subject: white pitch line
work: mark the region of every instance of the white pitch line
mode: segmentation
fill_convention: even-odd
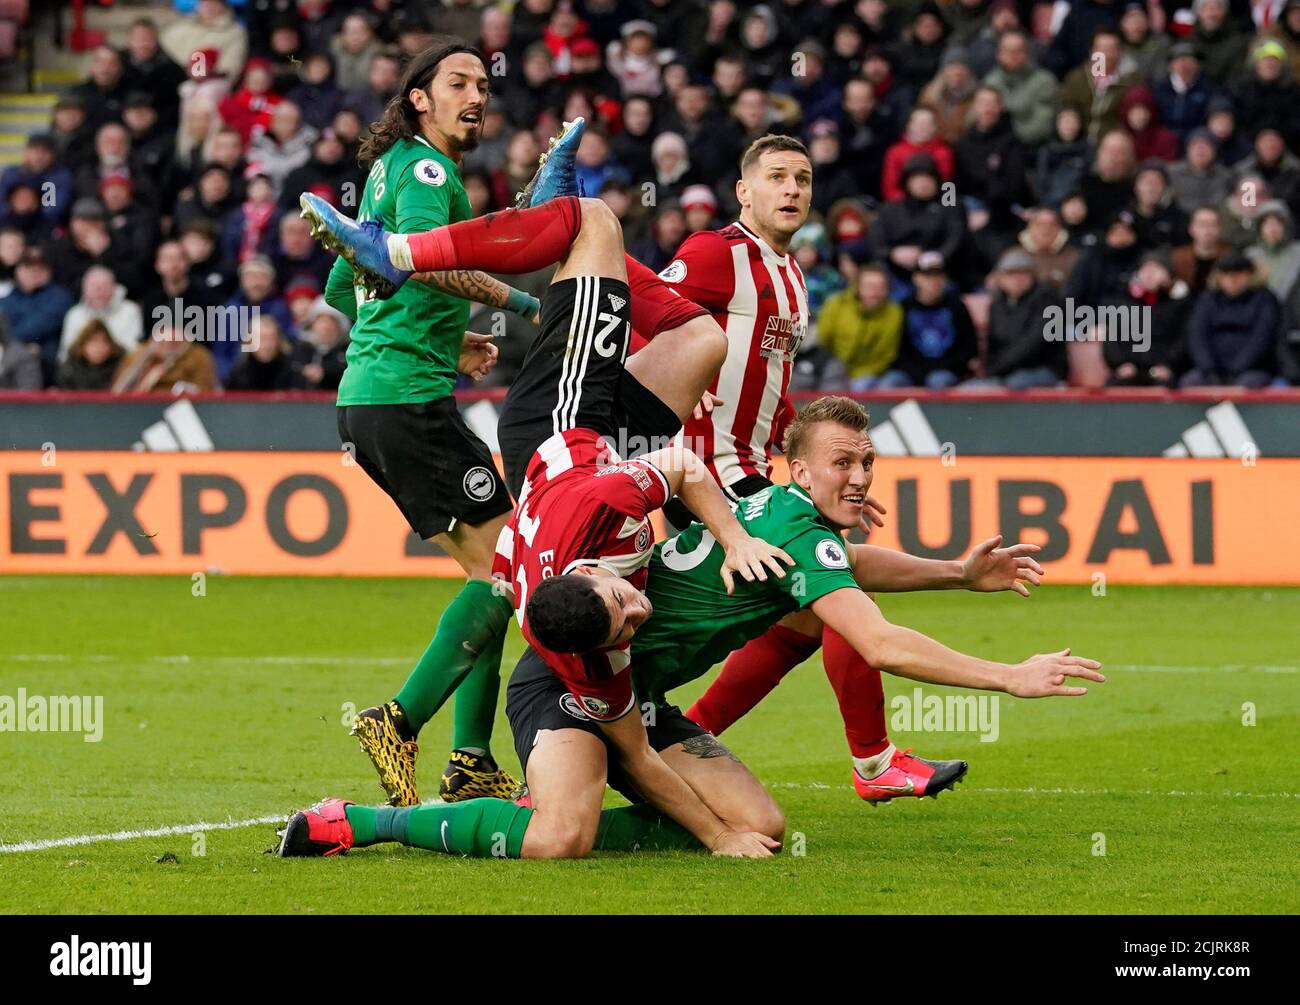
[[[219,823],[209,823],[203,822],[170,826],[144,830],[127,830],[101,834],[77,835],[60,838],[28,841],[9,844],[0,844],[0,854],[37,851],[67,847],[73,847],[97,843],[126,841],[144,838],[161,837],[202,832],[232,830],[268,824],[283,824],[290,814],[286,813],[239,820],[231,820]],[[435,798],[421,801],[425,805],[442,804],[442,799]]]
[[[231,830],[258,825],[282,823],[287,819],[287,814],[216,823],[198,823],[170,826],[144,830],[128,830],[102,834],[79,835],[60,838],[20,842],[0,845],[0,853],[12,853],[36,851],[64,847],[72,847],[104,842],[123,841],[200,832]]]

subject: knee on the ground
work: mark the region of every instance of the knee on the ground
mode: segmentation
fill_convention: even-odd
[[[531,857],[550,859],[566,859],[583,858],[591,852],[594,845],[595,827],[584,826],[583,822],[575,818],[546,822],[536,835],[529,833]]]

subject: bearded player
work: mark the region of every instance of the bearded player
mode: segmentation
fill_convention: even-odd
[[[498,546],[498,562],[531,648],[514,671],[512,693],[528,692],[539,723],[552,702],[540,685],[556,685],[592,730],[537,728],[526,748],[531,806],[484,798],[433,806],[367,808],[332,799],[293,816],[282,835],[281,855],[331,854],[355,846],[391,840],[452,853],[502,857],[578,857],[597,847],[670,846],[685,839],[724,855],[767,857],[781,836],[748,821],[723,822],[658,753],[679,739],[666,733],[650,738],[635,708],[625,643],[651,612],[636,586],[651,553],[650,513],[679,491],[726,549],[719,575],[750,580],[782,575],[783,552],[745,535],[723,495],[691,452],[670,450],[623,462],[608,444],[619,435],[670,441],[696,403],[725,355],[725,337],[705,311],[667,289],[650,271],[624,257],[619,223],[603,202],[562,196],[533,209],[500,213],[416,235],[392,235],[372,222],[353,223],[313,196],[304,195],[304,211],[326,243],[352,261],[362,284],[390,296],[420,271],[485,267],[504,273],[532,271],[561,260],[541,309],[542,329],[508,394],[498,429],[508,478],[519,506]],[[600,579],[614,574],[628,587],[605,597],[619,630],[580,656],[548,649],[531,630],[528,595],[553,575]],[[641,807],[600,811],[607,778],[620,771],[642,797],[677,824]],[[653,341],[625,366],[631,317]]]

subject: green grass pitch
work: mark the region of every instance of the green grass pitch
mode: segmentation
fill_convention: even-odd
[[[968,783],[937,800],[901,800],[873,810],[855,797],[835,702],[816,659],[802,667],[725,739],[777,796],[789,816],[789,852],[766,862],[715,860],[703,854],[608,854],[574,862],[475,861],[387,845],[335,859],[283,861],[261,853],[274,841],[270,824],[0,853],[1,912],[880,912],[1294,912],[1300,908],[1300,649],[1300,590],[1112,587],[1103,598],[1082,587],[1044,587],[1033,599],[950,593],[883,598],[887,616],[970,652],[1008,661],[1066,645],[1106,663],[1110,680],[1082,699],[1001,700],[998,739],[981,743],[977,732],[893,732],[894,741],[930,756],[968,758]],[[103,695],[105,726],[98,744],[75,734],[0,732],[0,845],[267,817],[332,794],[375,803],[380,793],[371,769],[343,726],[345,702],[359,707],[392,696],[457,585],[440,581],[209,578],[203,598],[183,578],[0,578],[0,693]],[[431,795],[448,749],[447,713],[421,736],[422,787]],[[504,716],[499,717],[497,752],[517,769]],[[887,677],[888,698],[912,693],[913,682]],[[505,665],[512,666],[522,647],[512,627]]]

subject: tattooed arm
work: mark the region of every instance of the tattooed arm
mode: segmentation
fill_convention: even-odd
[[[490,306],[507,309],[531,319],[537,312],[540,303],[530,295],[515,289],[481,271],[473,270],[451,270],[447,271],[418,273],[414,278],[426,284],[458,297]]]

